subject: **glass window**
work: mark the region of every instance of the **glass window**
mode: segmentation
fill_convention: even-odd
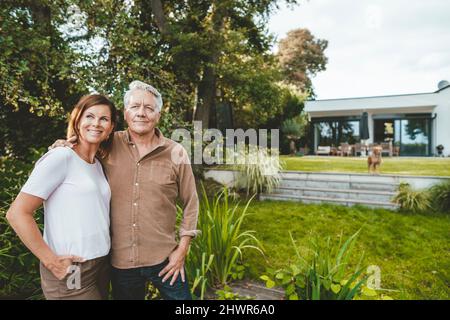
[[[318,146],[334,146],[336,147],[340,145],[340,143],[346,143],[353,144],[359,142],[359,120],[336,119],[335,120],[316,122],[315,125]]]
[[[401,121],[401,146],[400,151],[402,155],[407,155],[424,156],[428,155],[429,145],[429,119],[405,119]]]
[[[374,143],[388,142],[392,141],[394,148],[398,148],[400,155],[407,156],[426,156],[431,155],[429,151],[431,138],[430,133],[431,119],[423,117],[425,118],[403,119],[382,119],[374,121]]]

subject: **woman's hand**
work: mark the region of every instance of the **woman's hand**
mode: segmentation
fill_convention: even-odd
[[[82,262],[86,261],[82,258],[77,256],[70,255],[72,256],[55,256],[51,261],[47,262],[43,262],[44,266],[51,271],[54,276],[59,280],[63,280],[69,272],[69,268],[73,263],[78,262]]]

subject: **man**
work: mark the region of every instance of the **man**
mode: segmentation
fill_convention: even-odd
[[[108,157],[103,163],[111,189],[111,237],[112,243],[111,252],[113,299],[144,299],[147,281],[151,281],[164,299],[189,300],[191,296],[184,268],[184,263],[191,239],[197,235],[198,201],[194,177],[187,153],[179,144],[163,136],[157,126],[161,116],[162,100],[161,95],[154,87],[139,81],[133,81],[124,97],[124,116],[128,126],[127,130],[115,133],[112,148]],[[175,235],[176,215],[176,201],[179,197],[184,206],[183,217],[179,230],[179,244]]]

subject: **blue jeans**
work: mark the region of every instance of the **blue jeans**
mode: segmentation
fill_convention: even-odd
[[[152,266],[127,269],[122,269],[112,268],[112,292],[114,300],[143,300],[145,297],[148,280],[159,290],[161,297],[165,300],[192,300],[187,278],[185,276],[185,282],[182,282],[180,273],[177,278],[177,279],[172,286],[170,285],[171,277],[169,277],[163,284],[162,280],[164,276],[160,277],[158,275],[161,270],[170,262],[167,258],[165,261],[160,264]]]

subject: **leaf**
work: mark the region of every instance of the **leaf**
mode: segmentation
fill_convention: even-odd
[[[369,297],[373,297],[377,295],[376,291],[370,288],[364,286],[362,289],[361,293],[364,295]]]
[[[340,289],[341,291],[341,286],[338,284],[333,284],[331,285],[331,289],[335,294],[339,293]]]
[[[276,279],[280,279],[280,280],[284,278],[285,274],[280,272],[281,273],[276,274]]]
[[[267,288],[273,288],[275,286],[275,282],[269,279],[266,283]]]
[[[285,293],[286,291],[286,295],[290,295],[294,293],[295,291],[295,286],[292,284],[287,287]]]

